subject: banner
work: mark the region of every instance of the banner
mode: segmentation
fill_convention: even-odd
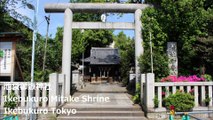
[[[11,69],[12,65],[11,67],[12,63],[11,65],[12,59],[12,42],[0,42],[0,74],[9,74],[11,73]]]

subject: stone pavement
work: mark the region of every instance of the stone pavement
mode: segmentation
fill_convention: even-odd
[[[109,83],[95,84],[86,83],[86,87],[82,89],[79,90],[79,92],[83,92],[96,93],[123,93],[127,92],[127,91],[125,87],[121,87],[121,84],[117,83],[111,84]]]
[[[71,119],[76,120],[124,120],[146,120],[140,106],[136,105],[131,101],[131,97],[125,92],[127,92],[125,88],[126,87],[122,87],[118,85],[120,84],[87,84],[85,88],[74,94],[73,97],[79,97],[80,101],[78,102],[67,103],[63,108],[68,109],[76,109],[78,113],[67,116],[68,115],[59,115],[57,119],[60,120],[67,120]],[[97,98],[108,98],[108,101],[103,101],[95,99],[92,101],[93,100],[87,101],[89,100],[84,98],[90,98],[88,99]]]

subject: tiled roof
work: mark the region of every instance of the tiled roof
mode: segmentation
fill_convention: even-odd
[[[87,61],[90,61],[90,64],[93,65],[115,65],[120,63],[120,59],[118,51],[118,49],[114,48],[99,48],[93,47],[90,52],[90,58],[87,58]]]

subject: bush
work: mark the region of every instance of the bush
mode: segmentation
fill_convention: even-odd
[[[15,109],[15,108],[17,105],[17,101],[13,100],[13,99],[17,97],[15,93],[13,92],[15,91],[10,91],[12,92],[8,95],[5,95],[6,101],[5,99],[4,106],[5,108],[10,109]],[[11,100],[10,101],[10,99],[11,99]]]
[[[212,81],[212,76],[208,74],[204,74],[204,76],[202,77],[204,77],[206,81]]]
[[[154,108],[157,108],[159,103],[158,97],[156,95],[153,100],[154,104]]]
[[[194,95],[193,97],[190,93],[186,93],[179,91],[178,91],[174,94],[172,94],[168,96],[168,97],[164,99],[165,101],[166,108],[169,109],[171,105],[175,106],[175,111],[179,111],[184,112],[192,110],[192,109],[194,106]]]
[[[135,94],[132,99],[133,99],[133,102],[137,104],[138,103],[140,103],[140,88],[141,90],[140,85],[138,82],[136,85],[136,90]]]

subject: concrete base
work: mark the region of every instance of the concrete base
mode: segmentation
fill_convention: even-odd
[[[162,120],[168,120],[169,115],[169,111],[164,108],[155,108],[157,109],[152,108],[144,111],[147,111],[145,112],[145,116],[150,120],[157,120],[155,119]],[[198,114],[190,114],[193,115],[195,117],[201,118],[205,118],[205,120],[212,120],[213,118],[213,112],[211,113],[202,114],[202,113],[199,114],[199,110],[200,112],[205,111],[212,111],[213,109],[213,107],[198,107],[194,108],[192,112],[197,112]],[[175,115],[175,117],[176,119],[181,118],[181,115]],[[193,120],[192,116],[191,119]]]
[[[57,120],[57,119],[56,115],[52,114],[53,113],[49,113],[47,114],[43,115],[45,114],[40,114],[36,116],[38,118],[35,120]],[[25,120],[26,119],[26,115],[18,115],[18,118],[21,120]]]

